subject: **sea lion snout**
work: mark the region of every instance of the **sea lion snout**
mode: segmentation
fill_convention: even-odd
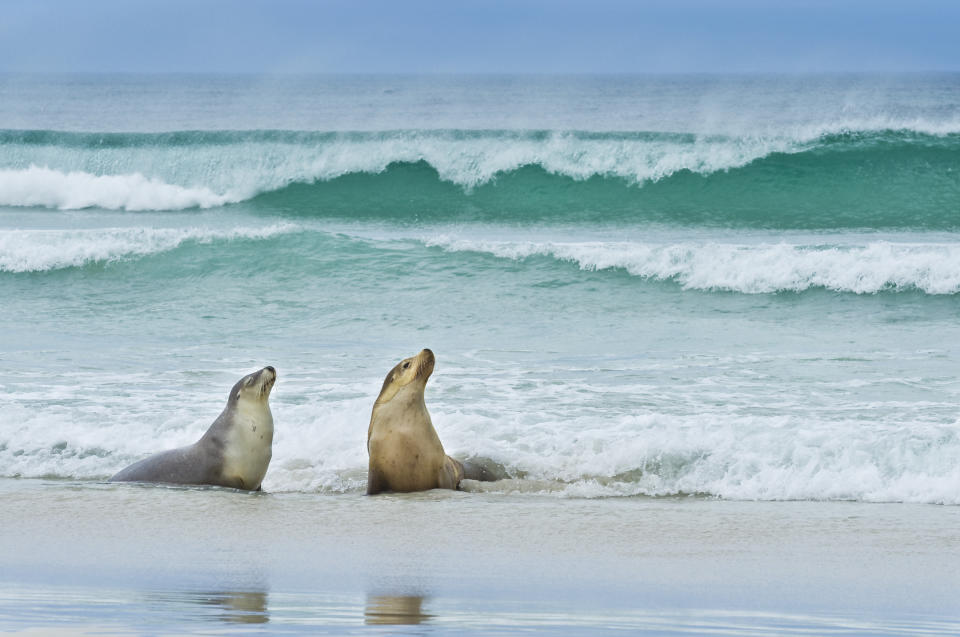
[[[435,364],[435,357],[433,353],[430,349],[423,349],[418,356],[418,376],[425,377],[429,377],[433,372]]]
[[[255,372],[250,373],[238,382],[234,389],[237,400],[241,397],[241,392],[245,389],[252,392],[248,396],[263,399],[267,398],[276,381],[277,375],[275,368],[271,366],[267,366]]]
[[[275,368],[271,366],[267,366],[259,372],[258,377],[261,387],[260,391],[262,396],[268,395],[276,381],[277,375]]]

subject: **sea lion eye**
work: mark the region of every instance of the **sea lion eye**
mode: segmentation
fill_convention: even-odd
[[[409,368],[410,364],[410,362],[408,361],[403,364],[403,369],[405,369]]]

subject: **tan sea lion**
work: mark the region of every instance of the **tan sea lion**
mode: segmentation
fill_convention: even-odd
[[[273,420],[268,401],[269,395],[276,379],[276,370],[269,366],[241,378],[231,389],[226,407],[199,441],[191,445],[158,453],[125,468],[111,478],[111,482],[142,482],[193,485],[210,485],[249,490],[259,490],[272,456]]]
[[[365,612],[365,624],[372,625],[418,625],[429,621],[433,617],[424,612],[422,607],[424,599],[422,596],[401,596],[378,595],[368,596]]]
[[[462,463],[446,455],[425,404],[424,393],[426,383],[434,369],[435,359],[432,350],[424,349],[420,353],[397,364],[387,375],[372,411],[367,440],[369,459],[367,494],[372,495],[385,491],[410,492],[440,488],[457,490],[462,479],[490,480],[485,469]]]

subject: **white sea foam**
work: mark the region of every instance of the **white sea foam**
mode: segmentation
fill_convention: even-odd
[[[218,229],[198,227],[180,228],[149,228],[137,227],[61,230],[8,230],[0,233],[0,272],[35,272],[82,266],[90,263],[118,261],[172,250],[188,242],[205,243],[243,239],[262,239],[297,231],[298,226],[287,222],[261,227],[243,227],[227,229]]]
[[[426,239],[426,244],[454,252],[478,252],[514,260],[544,256],[575,264],[584,270],[622,269],[635,276],[647,279],[675,281],[687,289],[729,291],[745,293],[770,293],[780,291],[801,291],[816,288],[858,293],[873,293],[888,289],[916,289],[931,294],[955,294],[960,292],[960,243],[929,243],[921,244],[872,241],[861,244],[831,245],[803,245],[784,243],[743,244],[702,242],[658,243],[595,241],[577,242],[498,241],[467,239],[441,235]]]
[[[79,171],[65,171],[32,165],[24,169],[0,170],[0,205],[15,206],[38,206],[68,210],[73,210],[94,207],[112,210],[178,210],[197,207],[204,208],[220,206],[230,201],[229,197],[215,193],[206,187],[186,187],[168,183],[156,178],[149,178],[139,173],[115,175],[102,175]]]
[[[868,426],[862,418],[823,420],[814,408],[801,415],[789,407],[783,415],[745,415],[705,404],[699,414],[674,414],[653,410],[640,412],[616,407],[600,410],[591,407],[600,396],[584,390],[566,392],[549,381],[522,392],[510,389],[518,378],[474,380],[482,386],[466,408],[462,396],[437,387],[430,392],[431,414],[448,452],[457,457],[481,456],[503,464],[514,479],[495,483],[467,483],[468,490],[573,497],[671,496],[693,493],[748,500],[842,500],[960,504],[960,422],[934,419],[895,422],[903,416],[888,405],[875,405],[878,420]],[[221,410],[225,396],[207,383],[173,391],[183,380],[145,376],[108,379],[78,378],[73,386],[37,385],[33,393],[19,392],[5,407],[0,429],[0,465],[3,477],[59,477],[83,480],[103,480],[127,464],[159,450],[193,443]],[[367,460],[364,437],[377,381],[335,384],[302,375],[289,379],[272,402],[276,428],[273,461],[264,483],[265,490],[334,493],[363,491]],[[496,413],[484,411],[482,394],[496,395],[501,402]],[[91,394],[109,397],[90,401]]]
[[[737,371],[754,359],[721,361],[695,384],[664,371],[662,361],[629,363],[628,377],[644,380],[614,387],[589,370],[566,369],[559,378],[542,369],[499,368],[496,374],[479,373],[470,358],[448,363],[427,390],[431,415],[448,453],[460,458],[483,457],[502,464],[514,478],[498,483],[467,483],[468,490],[573,497],[672,496],[692,493],[747,500],[840,500],[960,504],[960,426],[951,403],[863,402],[847,388],[836,391],[833,379],[801,380],[778,391],[774,414],[768,391]],[[231,382],[250,369],[237,369],[231,374],[170,372],[115,375],[79,371],[67,377],[38,376],[0,387],[5,397],[0,425],[0,475],[101,480],[152,452],[192,443],[200,437],[222,408]],[[367,457],[364,441],[371,407],[379,386],[379,375],[359,379],[291,370],[284,372],[271,400],[276,428],[273,459],[263,486],[267,492],[357,493],[365,488]],[[891,379],[869,378],[879,396]],[[651,373],[663,381],[650,386]]]

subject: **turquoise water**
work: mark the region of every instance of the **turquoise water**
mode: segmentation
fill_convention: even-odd
[[[194,441],[213,420],[237,377],[270,363],[280,375],[271,400],[276,426],[274,457],[263,487],[271,492],[360,493],[365,486],[365,427],[383,376],[399,360],[429,346],[438,357],[426,400],[448,453],[493,459],[515,478],[486,490],[567,498],[699,494],[729,499],[960,503],[960,350],[960,75],[929,76],[653,77],[405,77],[1,76],[0,84],[0,476],[99,481],[150,452]]]

